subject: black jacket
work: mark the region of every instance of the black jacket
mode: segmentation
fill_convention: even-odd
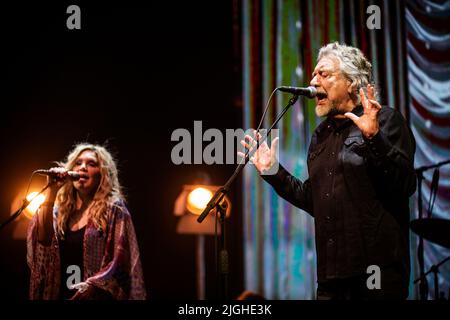
[[[316,129],[312,137],[307,159],[309,178],[304,182],[291,175],[281,165],[276,175],[262,175],[263,179],[270,183],[281,197],[315,217],[315,228],[318,282],[325,281],[336,278],[344,278],[365,274],[369,265],[388,266],[396,268],[402,275],[407,287],[409,279],[409,197],[415,192],[416,180],[413,164],[415,148],[415,140],[405,120],[399,112],[389,107],[383,107],[379,113],[380,132],[370,140],[365,139],[357,126],[349,118],[338,122],[327,118]],[[362,107],[358,106],[352,111],[358,115],[362,115]]]

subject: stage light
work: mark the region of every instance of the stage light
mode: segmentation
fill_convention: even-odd
[[[11,223],[13,229],[12,238],[14,239],[21,240],[26,239],[27,234],[27,230],[31,219],[36,214],[39,207],[45,200],[45,196],[41,194],[38,196],[23,210],[21,215]],[[14,199],[11,204],[10,212],[13,213],[17,211],[23,203],[24,197],[24,189],[18,193]],[[33,187],[26,197],[29,202],[38,192],[34,192]]]
[[[199,215],[200,215],[205,208],[211,198],[212,198],[213,194],[211,191],[203,187],[197,187],[197,188],[190,192],[187,198],[187,201],[186,206],[188,211],[194,214]]]
[[[184,234],[196,234],[213,235],[215,231],[215,208],[211,212],[201,224],[197,222],[198,215],[200,215],[204,209],[214,193],[218,190],[219,186],[203,185],[184,185],[182,191],[175,202],[174,209],[174,213],[176,216],[180,216],[177,226],[177,233]],[[231,210],[231,202],[225,195],[225,201],[227,201],[228,206],[226,212],[226,218],[229,217]]]
[[[45,200],[45,196],[42,194],[40,194],[33,200],[31,202],[26,208],[24,212],[24,214],[27,218],[31,219],[33,216],[37,211],[40,206]],[[36,196],[38,192],[31,192],[26,198],[29,202],[34,197]]]
[[[205,254],[205,235],[215,235],[216,215],[215,209],[212,210],[208,216],[204,219],[202,223],[198,223],[197,219],[204,209],[214,194],[219,188],[219,186],[203,185],[184,185],[180,194],[177,198],[174,205],[174,214],[179,217],[177,225],[177,233],[182,234],[190,234],[196,236],[196,262],[197,284],[197,297],[200,301],[205,299],[205,262],[204,258]],[[225,217],[229,218],[231,210],[231,203],[226,195],[224,199],[227,203],[227,207]],[[220,226],[217,226],[217,233],[220,234]]]

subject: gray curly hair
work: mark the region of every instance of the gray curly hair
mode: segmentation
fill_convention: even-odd
[[[335,56],[340,62],[340,69],[344,76],[352,82],[353,92],[352,99],[359,104],[360,102],[359,89],[362,88],[367,95],[366,88],[368,84],[372,84],[372,66],[360,49],[335,42],[334,43],[330,43],[322,47],[319,52],[317,60],[318,61],[325,56]],[[375,90],[375,96],[377,96],[377,90]]]

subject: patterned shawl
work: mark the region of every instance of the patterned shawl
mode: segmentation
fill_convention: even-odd
[[[138,245],[131,217],[124,203],[121,200],[108,208],[108,224],[106,232],[96,228],[92,221],[88,222],[84,236],[83,245],[84,282],[109,292],[114,299],[134,299],[141,300],[146,299],[146,293],[143,276]],[[50,246],[44,246],[38,242],[38,226],[36,213],[29,226],[27,240],[27,261],[31,271],[29,295],[30,299],[59,299],[60,277],[61,273],[59,249],[59,241],[56,231]],[[54,212],[54,230],[56,230],[56,218],[59,210],[55,207]]]

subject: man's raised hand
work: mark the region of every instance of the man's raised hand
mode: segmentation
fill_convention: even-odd
[[[277,137],[272,141],[270,149],[266,141],[259,145],[259,147],[250,159],[250,160],[255,166],[259,173],[263,173],[270,170],[270,169],[277,161],[276,155],[277,155],[276,151],[278,147],[279,138]],[[249,135],[245,135],[244,140],[241,140],[240,144],[246,148],[246,149],[251,151],[257,147],[257,140],[261,140],[261,135],[254,130],[254,135],[257,139],[255,139]],[[238,156],[245,157],[245,154],[242,152],[238,152]]]
[[[347,118],[351,119],[360,130],[365,137],[370,139],[378,133],[379,129],[378,117],[378,113],[381,109],[381,105],[375,100],[374,94],[374,90],[373,86],[369,84],[367,87],[368,97],[367,100],[362,88],[361,87],[359,92],[364,112],[360,117],[350,112],[344,114]]]

